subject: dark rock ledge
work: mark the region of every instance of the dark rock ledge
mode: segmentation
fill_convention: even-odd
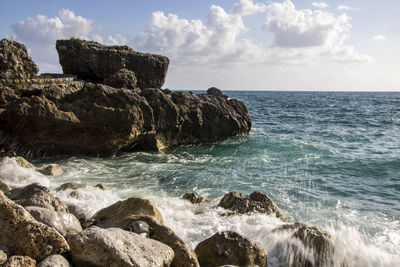
[[[25,45],[6,40],[0,41],[0,150],[3,155],[15,153],[19,155],[38,156],[53,154],[79,154],[107,156],[115,154],[120,151],[157,150],[170,146],[209,142],[237,135],[247,135],[251,127],[251,120],[247,109],[243,103],[234,99],[228,99],[215,87],[207,93],[198,95],[187,92],[172,92],[160,89],[165,80],[169,62],[168,58],[161,56],[136,52],[125,46],[104,46],[98,43],[74,39],[58,40],[56,46],[65,76],[51,76],[51,83],[34,83],[38,69],[27,53]],[[75,75],[79,80],[72,80]],[[40,78],[46,80],[46,75]]]

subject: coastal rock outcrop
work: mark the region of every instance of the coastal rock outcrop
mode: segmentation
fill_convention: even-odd
[[[284,216],[283,212],[268,196],[263,193],[255,191],[248,196],[243,194],[239,192],[232,192],[225,194],[218,205],[219,206],[233,211],[242,214],[250,212],[255,212],[264,213],[268,215],[271,214],[275,214],[279,218],[283,218]]]
[[[24,208],[38,221],[56,229],[61,235],[65,236],[68,234],[73,234],[82,231],[82,228],[79,221],[73,214],[64,212],[58,212],[44,208],[29,206]]]
[[[38,183],[34,183],[23,187],[16,188],[9,191],[5,192],[6,196],[12,200],[16,203],[25,207],[29,206],[33,206],[45,208],[51,210],[62,212],[68,212],[67,206],[57,197],[53,195],[47,187],[43,186]]]
[[[234,232],[226,231],[228,232],[219,232],[207,239],[199,243],[195,249],[197,255],[201,266],[204,267],[210,267],[226,265],[234,265],[243,266],[256,265],[262,267],[267,267],[267,256],[262,246]]]
[[[40,260],[52,254],[58,254],[69,251],[69,246],[64,238],[54,229],[35,220],[22,206],[18,205],[9,199],[0,191],[0,245],[7,247],[11,255],[26,255],[36,260]]]
[[[37,167],[35,166],[24,158],[19,156],[20,157],[15,157],[16,163],[22,167],[27,168],[29,168],[37,171],[45,175],[52,176],[58,176],[62,174],[63,172],[61,168],[56,164],[54,164],[46,165],[41,167]]]
[[[77,266],[123,266],[166,267],[170,265],[174,257],[174,253],[172,249],[166,245],[154,240],[117,228],[112,228],[104,229],[94,226],[74,235],[68,235],[67,240],[71,247],[71,253],[73,264]]]
[[[23,44],[5,39],[0,41],[0,79],[23,80],[34,78],[38,74],[39,69],[28,54],[26,47]]]
[[[187,200],[191,202],[193,204],[197,204],[210,202],[211,200],[196,194],[192,193],[185,193],[182,198]]]
[[[38,264],[37,267],[72,267],[72,266],[62,255],[56,254],[55,255],[51,255],[47,257]]]
[[[105,46],[95,42],[76,39],[70,39],[68,40],[57,40],[56,47],[64,74],[71,74],[75,75],[79,78],[95,82],[104,82],[104,80],[113,80],[111,77],[122,69],[126,69],[133,72],[137,80],[137,86],[140,88],[161,88],[165,80],[168,68],[169,62],[168,58],[163,56],[137,52],[127,46]],[[131,74],[127,76],[130,78]]]

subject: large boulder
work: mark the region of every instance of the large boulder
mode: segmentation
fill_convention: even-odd
[[[250,212],[255,212],[264,213],[268,215],[273,213],[276,217],[281,218],[285,217],[281,209],[266,195],[260,192],[255,191],[248,196],[243,194],[239,192],[232,192],[225,194],[218,205],[219,206],[233,211],[242,214]]]
[[[132,221],[132,218],[136,218],[136,216],[149,216],[155,220],[158,224],[163,224],[163,220],[161,214],[157,208],[153,205],[151,201],[145,199],[137,198],[132,197],[123,201],[119,201],[110,206],[103,209],[97,212],[93,217],[95,224],[104,228],[113,227],[118,227],[123,228]]]
[[[253,242],[245,237],[242,236],[237,233],[228,231],[229,232],[219,232],[207,239],[199,243],[195,249],[197,255],[201,266],[204,267],[210,267],[226,265],[237,265],[239,266],[256,265],[263,267],[267,266],[267,256],[263,248],[260,244]]]
[[[173,250],[169,247],[157,241],[143,237],[137,234],[133,233],[117,228],[112,228],[104,229],[93,226],[77,234],[67,236],[67,240],[71,247],[71,253],[73,264],[77,266],[119,266],[152,267],[161,267],[170,266],[174,256]]]
[[[104,80],[104,84],[114,87],[119,88],[124,88],[135,89],[137,84],[137,80],[134,72],[124,68],[119,70]]]
[[[105,46],[95,42],[76,39],[70,39],[68,40],[57,40],[56,46],[59,56],[60,63],[63,69],[64,74],[72,74],[82,79],[97,82],[102,82],[122,69],[133,71],[137,79],[137,86],[140,88],[161,88],[166,78],[169,62],[168,58],[163,56],[137,52],[126,46]]]
[[[6,192],[5,195],[16,203],[25,207],[29,206],[33,206],[45,208],[51,210],[62,212],[68,212],[67,206],[57,197],[53,195],[47,187],[43,186],[38,183],[34,183],[23,187],[16,188]]]
[[[272,233],[278,234],[284,232],[289,233],[289,237],[280,240],[275,247],[276,255],[283,261],[288,263],[291,266],[297,267],[306,266],[332,266],[332,256],[334,252],[334,244],[330,234],[326,231],[317,227],[295,222],[294,224],[288,224],[280,226],[274,229]],[[346,266],[346,264],[342,265],[338,263],[341,266]]]
[[[34,78],[38,74],[39,69],[28,54],[26,47],[23,44],[5,39],[0,41],[0,79],[23,80]]]
[[[57,254],[55,255],[51,255],[47,257],[36,266],[38,267],[72,267],[72,265],[61,255]]]
[[[82,228],[79,221],[73,214],[64,212],[58,212],[44,208],[29,206],[24,208],[38,221],[56,229],[61,235],[65,236],[68,234],[73,234],[82,231]]]
[[[8,248],[11,255],[25,255],[37,260],[41,260],[50,255],[69,251],[69,246],[63,237],[54,229],[35,220],[22,206],[18,205],[9,199],[0,191],[0,244]]]

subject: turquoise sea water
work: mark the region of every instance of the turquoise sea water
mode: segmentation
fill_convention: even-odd
[[[105,192],[95,189],[82,192],[82,199],[74,199],[65,193],[58,193],[66,202],[78,204],[89,214],[118,200],[134,195],[151,199],[160,210],[169,226],[193,247],[202,240],[221,230],[235,230],[261,243],[269,254],[269,266],[286,266],[274,252],[274,246],[280,237],[271,237],[271,229],[284,223],[275,218],[257,214],[225,217],[219,216],[223,209],[215,207],[225,192],[236,191],[250,193],[256,190],[266,193],[285,211],[290,222],[303,222],[325,228],[332,234],[336,247],[334,262],[338,265],[345,261],[350,266],[400,266],[400,93],[280,92],[225,91],[229,97],[243,101],[249,109],[253,125],[249,136],[235,137],[214,143],[170,148],[158,153],[140,153],[124,154],[110,158],[86,158],[80,157],[55,159],[66,172],[63,176],[50,179],[32,171],[21,171],[10,158],[3,161],[0,171],[5,180],[16,185],[37,181],[54,188],[62,182],[75,181],[91,184],[105,183],[111,190]],[[193,205],[179,198],[186,192],[194,192],[214,199],[210,205]],[[46,163],[47,159],[36,163]]]

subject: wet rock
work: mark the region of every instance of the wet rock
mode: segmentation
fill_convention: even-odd
[[[137,79],[137,86],[140,88],[161,88],[165,80],[168,68],[169,62],[167,57],[156,55],[139,53],[126,46],[105,46],[95,42],[73,39],[68,40],[57,40],[56,47],[64,74],[72,74],[83,80],[96,81],[101,82],[122,69],[126,69],[132,71],[135,75]]]
[[[37,260],[41,260],[49,255],[69,251],[69,247],[64,238],[56,230],[37,221],[22,207],[9,199],[0,191],[0,244],[5,246],[10,250],[11,254],[27,255]]]
[[[0,79],[15,79],[24,80],[34,78],[38,74],[39,69],[28,54],[26,47],[22,44],[14,41],[4,39],[0,41]]]
[[[88,185],[84,183],[68,182],[69,183],[65,183],[56,188],[56,190],[61,191],[63,191],[69,189],[76,190],[86,188],[88,188]]]
[[[104,84],[107,85],[117,88],[127,88],[132,89],[136,88],[137,82],[137,80],[134,72],[124,68],[122,68],[104,80]]]
[[[36,168],[38,169],[36,170],[45,175],[52,176],[59,176],[63,174],[63,172],[61,168],[56,164],[49,164],[51,165],[44,166],[40,168]]]
[[[158,266],[162,267],[170,265],[174,257],[174,253],[171,248],[157,241],[143,237],[139,235],[117,228],[112,228],[104,229],[94,226],[74,235],[67,236],[67,240],[71,247],[71,253],[73,264],[77,266],[143,266],[154,267]]]
[[[129,224],[135,216],[149,216],[153,218],[158,224],[163,224],[163,220],[161,215],[157,208],[151,203],[151,201],[139,198],[130,198],[123,201],[119,201],[110,206],[103,209],[97,212],[92,218],[96,221],[96,225],[106,228],[109,227],[118,227],[122,228]]]
[[[61,255],[57,254],[55,255],[51,255],[47,257],[36,266],[38,267],[72,267],[72,265]]]
[[[17,164],[20,166],[24,168],[28,168],[33,169],[35,170],[36,168],[35,166],[24,158],[20,156],[19,156],[15,158]]]
[[[91,226],[95,223],[95,220],[93,219],[85,213],[77,206],[73,204],[68,204],[68,208],[70,213],[74,215],[79,221],[81,225],[83,228],[87,228]]]
[[[145,221],[141,221],[140,220],[136,221],[133,221],[125,226],[123,229],[124,230],[132,232],[140,235],[145,237],[149,237],[150,235],[151,228],[150,227]]]
[[[210,202],[210,200],[206,198],[199,195],[193,194],[195,193],[186,193],[183,195],[183,199],[189,200],[192,204],[197,204],[206,202]]]
[[[0,178],[0,191],[5,192],[11,190],[11,187],[6,184],[3,179]]]
[[[67,206],[57,197],[52,194],[49,189],[43,186],[38,183],[34,183],[23,187],[16,188],[6,192],[5,195],[16,203],[25,207],[29,206],[33,206],[40,207],[56,211],[63,212],[68,212]]]
[[[250,212],[255,212],[264,213],[268,215],[274,214],[279,218],[284,218],[283,212],[268,196],[260,192],[255,191],[248,196],[238,192],[232,192],[225,194],[218,205],[219,206],[242,214]]]
[[[253,265],[257,265],[263,267],[267,265],[267,256],[263,248],[260,244],[253,242],[246,238],[234,232],[228,232],[219,232],[207,239],[199,243],[195,250],[201,266],[204,267],[210,267],[219,266],[227,264],[231,264],[240,266]]]
[[[61,235],[65,236],[68,234],[73,234],[82,231],[82,228],[79,221],[73,214],[69,213],[62,212],[58,212],[43,208],[35,207],[28,207],[30,206],[24,208],[38,221],[56,229]]]
[[[4,264],[7,260],[7,258],[8,258],[6,253],[2,250],[0,250],[0,265]]]
[[[287,224],[274,229],[271,233],[289,232],[290,236],[288,239],[280,241],[276,246],[277,255],[284,261],[288,262],[292,266],[298,267],[303,266],[330,266],[332,263],[332,257],[334,249],[333,242],[330,234],[326,231],[317,227],[299,223]]]
[[[108,190],[108,187],[101,183],[100,183],[96,185],[95,186],[95,187],[100,189],[103,190]]]
[[[8,260],[4,267],[35,267],[36,265],[36,261],[30,257],[28,256],[11,256]]]

